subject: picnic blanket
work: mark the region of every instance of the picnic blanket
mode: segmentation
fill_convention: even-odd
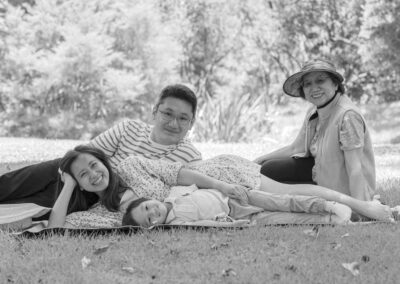
[[[167,230],[173,228],[188,228],[197,229],[207,227],[217,227],[244,228],[244,225],[239,226],[235,225],[230,226],[226,224],[219,226],[175,225],[157,225],[148,229],[136,226],[122,226],[121,222],[123,213],[119,212],[110,212],[102,205],[98,203],[87,211],[75,212],[67,215],[65,223],[63,227],[55,228],[47,228],[47,221],[32,222],[32,218],[39,217],[49,212],[51,208],[42,207],[32,203],[26,203],[22,204],[12,204],[0,205],[0,229],[12,230],[14,235],[31,236],[40,236],[52,234],[67,234],[71,235],[80,234],[106,234],[115,232],[120,233],[133,233],[144,230]]]
[[[106,235],[111,233],[134,234],[140,232],[152,230],[152,231],[159,230],[183,229],[200,230],[206,230],[210,228],[221,229],[237,229],[241,230],[249,226],[209,226],[187,225],[156,225],[150,228],[145,228],[137,226],[126,226],[104,227],[88,227],[74,228],[70,227],[50,228],[46,228],[46,221],[41,221],[24,230],[12,232],[16,236],[31,237],[35,237],[50,236],[55,234],[60,235],[74,236],[75,235]]]
[[[168,230],[174,228],[202,229],[209,228],[230,228],[241,229],[246,228],[252,225],[264,226],[279,225],[319,225],[314,222],[311,214],[309,222],[302,216],[303,223],[298,223],[293,216],[304,213],[275,212],[265,211],[253,215],[250,219],[248,225],[243,224],[239,225],[223,222],[211,226],[187,225],[157,225],[147,229],[142,227],[126,226],[121,226],[122,212],[110,212],[102,204],[95,204],[92,208],[87,211],[75,212],[67,215],[65,225],[59,228],[47,228],[47,221],[32,222],[32,218],[38,217],[50,211],[50,208],[43,207],[30,203],[24,204],[18,204],[0,205],[0,226],[7,226],[13,230],[15,235],[29,236],[39,236],[55,234],[66,234],[70,235],[83,234],[97,234],[120,233],[134,233],[144,230]],[[377,222],[359,222],[363,224],[369,224]],[[321,224],[325,226],[330,224]]]

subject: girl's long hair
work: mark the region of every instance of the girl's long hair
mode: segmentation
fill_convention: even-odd
[[[101,203],[110,211],[117,211],[119,206],[120,200],[119,194],[125,191],[127,187],[123,181],[113,170],[108,160],[108,158],[102,150],[92,147],[84,145],[79,145],[72,150],[68,151],[60,161],[60,170],[69,174],[76,180],[71,171],[71,164],[82,154],[89,154],[95,157],[102,162],[109,172],[109,184],[104,193],[101,199]],[[99,197],[94,192],[81,191],[78,182],[74,190],[69,203],[68,209],[68,213],[86,210],[99,200]],[[59,192],[62,188],[63,184],[59,179]]]

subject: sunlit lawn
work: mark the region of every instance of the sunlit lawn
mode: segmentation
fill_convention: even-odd
[[[0,231],[0,283],[281,283],[398,283],[398,269],[400,261],[400,226],[396,224],[377,224],[340,227],[320,226],[316,235],[305,234],[313,227],[307,226],[269,227],[254,227],[241,230],[194,230],[146,231],[134,234],[82,235],[57,235],[35,238],[17,238]],[[367,115],[372,127],[371,131],[375,145],[378,190],[383,201],[391,205],[400,204],[400,144],[394,145],[387,144],[399,135],[398,107],[379,106],[369,110]],[[204,158],[226,153],[239,155],[251,159],[289,142],[298,129],[306,108],[301,105],[295,105],[277,113],[276,126],[272,132],[257,144],[196,144]],[[0,138],[0,173],[39,161],[60,157],[69,149],[84,141]],[[342,264],[357,262],[359,274],[355,276]],[[84,257],[90,259],[89,265],[84,269],[81,262]],[[279,127],[281,122],[286,127]]]
[[[398,241],[400,230],[398,225],[377,224],[353,227],[320,227],[318,236],[308,236],[303,231],[310,228],[305,226],[291,227],[259,227],[240,230],[210,230],[199,231],[189,230],[153,231],[130,235],[82,236],[53,236],[35,239],[16,238],[0,233],[0,247],[2,254],[0,261],[1,272],[0,283],[237,283],[353,283],[398,283],[399,245]],[[342,263],[359,262],[359,276],[353,276],[351,272],[343,268]],[[81,267],[84,256],[92,261],[86,268]]]
[[[400,261],[400,226],[396,224],[374,224],[372,225],[337,227],[320,227],[317,236],[311,236],[303,232],[312,228],[305,226],[281,227],[258,227],[239,230],[187,230],[153,231],[134,234],[115,234],[91,236],[85,235],[67,236],[57,235],[35,238],[16,238],[0,231],[0,283],[217,283],[358,283],[398,283],[398,269]],[[58,157],[81,141],[0,138],[1,152],[0,150],[1,172],[37,161]],[[400,146],[381,145],[375,147],[377,166],[378,188],[382,195],[382,199],[392,205],[400,203]],[[203,153],[205,158],[224,153],[236,154],[252,159],[277,146],[272,144],[195,144]],[[342,263],[359,262],[359,275],[355,276],[343,267]],[[92,261],[86,268],[82,268],[82,260],[85,256]]]

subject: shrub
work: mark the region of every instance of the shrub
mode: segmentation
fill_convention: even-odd
[[[161,79],[165,77],[175,78],[175,66],[170,54],[176,51],[172,39],[169,43],[170,49],[157,43],[162,40],[168,41],[169,34],[164,32],[157,9],[153,9],[156,2],[106,1],[88,1],[70,0],[66,1],[46,0],[37,0],[34,6],[25,5],[21,7],[6,6],[2,38],[0,45],[0,81],[2,85],[0,92],[0,118],[3,122],[0,132],[11,136],[28,136],[78,139],[84,136],[90,137],[96,135],[90,131],[105,130],[118,120],[126,116],[136,118],[143,114],[146,101],[152,101],[155,95],[155,90],[159,90],[166,83]],[[140,96],[142,102],[137,102]]]
[[[268,110],[266,106],[263,102],[263,95],[259,95],[257,98],[253,98],[248,94],[240,96],[240,95],[233,96],[227,99],[223,97],[211,98],[207,95],[204,101],[199,108],[197,121],[194,126],[193,136],[195,141],[204,142],[208,141],[213,142],[254,142],[270,131],[271,123],[268,116]]]

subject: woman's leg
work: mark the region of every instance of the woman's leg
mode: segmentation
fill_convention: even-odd
[[[287,158],[275,159],[267,160],[262,164],[260,172],[264,175],[276,181],[285,183],[294,184],[314,184],[312,177],[312,169],[314,165],[314,158],[311,157],[307,158],[293,158],[289,157]]]
[[[383,205],[378,201],[363,201],[355,199],[349,196],[327,188],[315,185],[307,184],[298,184],[294,185],[281,183],[275,181],[267,177],[261,175],[261,185],[260,190],[271,193],[282,194],[300,195],[317,196],[330,201],[335,201],[346,205],[361,214],[374,219],[388,221],[392,221],[392,214],[389,206]]]
[[[48,161],[28,166],[5,174],[0,177],[0,203],[19,203],[30,202],[47,207],[52,207],[58,195],[57,189],[58,173],[59,163],[60,159],[56,159],[54,160]]]

